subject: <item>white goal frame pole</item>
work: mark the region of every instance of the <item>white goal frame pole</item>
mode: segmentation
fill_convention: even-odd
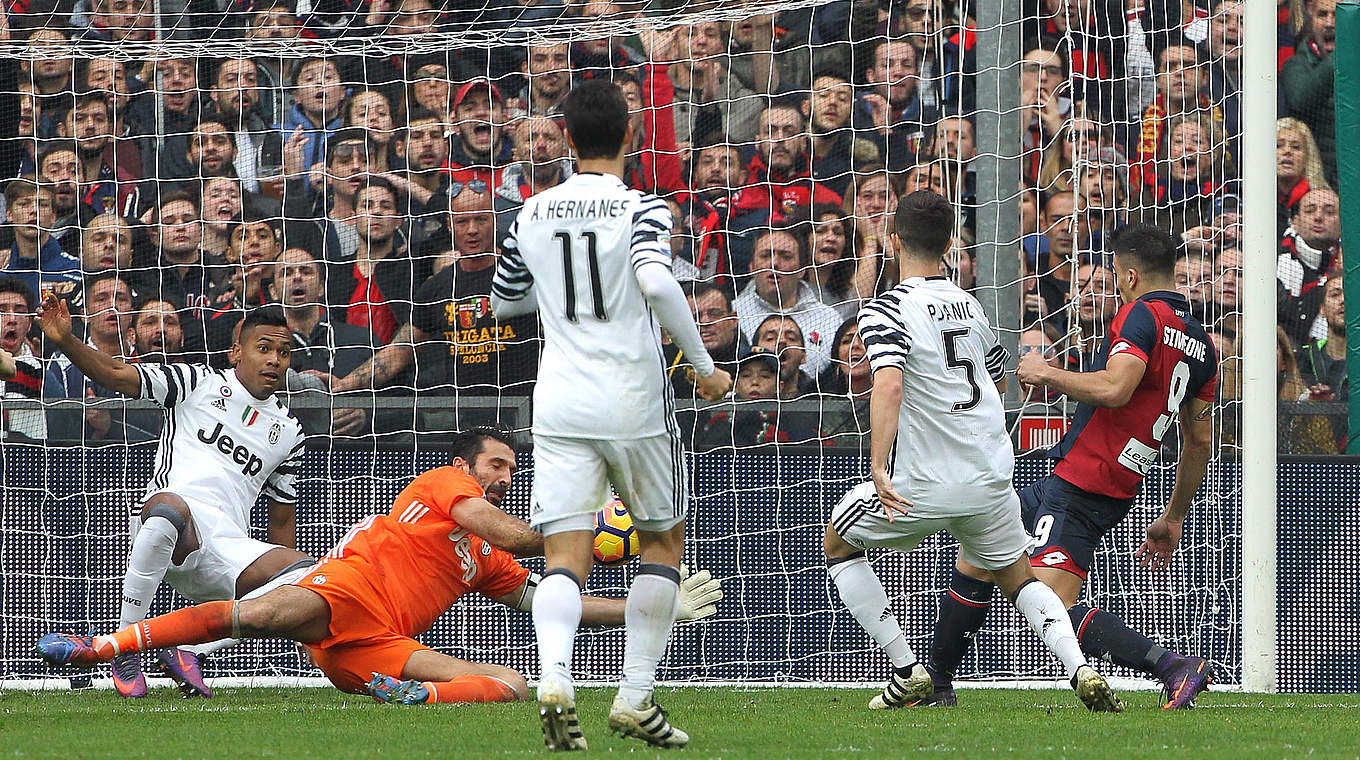
[[[1276,187],[1276,7],[1267,0],[1246,0],[1245,7],[1241,98],[1243,203],[1242,354],[1241,464],[1242,472],[1242,687],[1246,692],[1275,692],[1277,688],[1277,548],[1277,502],[1276,273],[1277,243],[1275,225]]]

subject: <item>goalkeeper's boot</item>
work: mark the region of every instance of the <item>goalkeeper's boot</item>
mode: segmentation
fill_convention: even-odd
[[[561,684],[548,682],[540,684],[538,691],[538,704],[545,744],[550,751],[586,750],[588,746],[579,726],[574,698],[569,687]]]
[[[621,696],[616,696],[608,718],[608,723],[611,730],[623,736],[629,736],[640,739],[654,746],[667,748],[685,746],[689,740],[689,735],[669,724],[666,711],[654,703],[650,695],[642,708],[635,708]]]
[[[1196,696],[1209,688],[1214,676],[1213,670],[1208,661],[1200,657],[1173,655],[1176,659],[1168,670],[1167,677],[1163,679],[1163,709],[1188,709],[1193,707]]]
[[[85,666],[98,664],[103,661],[94,647],[92,638],[65,633],[48,633],[40,638],[35,645],[36,651],[45,662],[54,665],[64,665]]]
[[[367,691],[376,701],[384,703],[417,704],[426,703],[430,697],[429,690],[420,681],[412,680],[403,681],[374,671],[372,679],[367,684]]]
[[[908,667],[905,676],[895,669],[881,693],[872,698],[869,704],[870,709],[881,710],[915,706],[935,692],[934,682],[927,668],[918,662]]]
[[[1081,665],[1072,677],[1071,683],[1079,698],[1092,712],[1123,712],[1124,704],[1118,697],[1103,676],[1093,668],[1088,665]]]
[[[201,673],[200,658],[197,654],[185,649],[176,648],[158,651],[156,659],[162,672],[174,681],[185,698],[212,698],[212,690],[207,686]]]

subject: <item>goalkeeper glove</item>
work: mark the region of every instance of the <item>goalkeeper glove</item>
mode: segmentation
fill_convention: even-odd
[[[717,614],[717,603],[725,597],[719,580],[713,577],[708,570],[700,570],[691,574],[687,566],[682,565],[680,569],[682,578],[680,585],[680,606],[677,616],[677,621],[690,621],[703,619]]]

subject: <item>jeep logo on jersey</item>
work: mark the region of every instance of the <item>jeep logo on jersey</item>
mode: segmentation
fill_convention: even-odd
[[[249,477],[258,474],[263,470],[263,461],[243,445],[237,445],[230,436],[223,434],[223,425],[220,421],[211,433],[205,433],[201,428],[197,433],[198,439],[206,444],[214,445],[217,450],[231,459],[233,463],[241,466],[242,473]]]

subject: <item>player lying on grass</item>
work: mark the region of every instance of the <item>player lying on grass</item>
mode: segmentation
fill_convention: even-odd
[[[398,495],[389,514],[371,516],[355,525],[332,550],[293,581],[254,599],[208,603],[149,619],[111,635],[89,638],[50,633],[38,642],[38,651],[49,663],[82,665],[106,661],[121,653],[225,638],[288,638],[305,644],[315,663],[338,689],[352,693],[368,693],[383,702],[488,702],[521,700],[529,694],[523,675],[505,666],[465,661],[433,651],[415,640],[461,597],[474,591],[515,609],[530,610],[538,580],[510,555],[541,555],[544,537],[499,507],[515,469],[515,454],[506,435],[496,430],[480,428],[457,435],[451,447],[452,464],[422,473]],[[713,615],[722,593],[718,582],[702,571],[684,578],[679,595],[680,619],[693,620]],[[625,600],[584,596],[582,621],[589,625],[622,625]]]
[[[73,335],[68,305],[50,293],[38,313],[43,333],[91,382],[130,397],[151,400],[165,408],[155,468],[136,515],[131,518],[132,544],[121,595],[120,628],[142,621],[162,579],[194,602],[235,599],[275,582],[289,569],[313,560],[295,549],[295,479],[304,450],[304,435],[299,422],[275,394],[283,387],[292,349],[292,333],[279,307],[261,307],[244,316],[229,355],[232,369],[223,371],[192,364],[130,364],[103,353]],[[189,697],[212,695],[202,678],[196,651],[162,648],[157,657],[161,667]],[[124,697],[144,697],[147,687],[138,653],[125,652],[112,659],[115,690]],[[262,492],[269,504],[268,544],[249,537],[249,515]]]
[[[960,555],[996,582],[1051,651],[1063,662],[1078,696],[1090,710],[1119,712],[1124,707],[1100,673],[1087,665],[1062,602],[1052,589],[1036,578],[1026,555],[1030,540],[1021,525],[1019,500],[1012,486],[1014,457],[1001,399],[1009,354],[998,342],[977,301],[940,274],[942,258],[952,245],[954,214],[949,201],[931,191],[916,191],[904,197],[897,207],[892,238],[900,268],[901,283],[864,306],[857,320],[874,374],[870,408],[872,481],[855,487],[836,505],[824,536],[828,571],[851,614],[892,659],[893,671],[884,690],[869,703],[872,709],[886,709],[913,705],[933,692],[932,677],[913,653],[896,618],[891,613],[885,590],[864,554],[869,547],[909,551],[930,535],[946,529],[961,543]]]
[[[1080,592],[1100,540],[1129,513],[1144,477],[1156,460],[1163,439],[1179,418],[1182,443],[1172,495],[1163,513],[1147,527],[1147,539],[1135,552],[1143,568],[1165,569],[1179,543],[1184,522],[1212,452],[1211,406],[1217,386],[1217,359],[1212,342],[1173,285],[1177,243],[1162,230],[1147,224],[1130,224],[1110,240],[1122,303],[1100,348],[1092,371],[1079,373],[1052,368],[1036,353],[1022,357],[1016,375],[1022,383],[1053,388],[1079,403],[1071,428],[1049,455],[1059,460],[1052,474],[1033,483],[1021,493],[1024,524],[1037,540],[1030,559],[1038,576],[1062,597],[1086,654],[1153,675],[1164,685],[1166,709],[1187,708],[1212,681],[1212,671],[1206,659],[1174,653],[1131,629],[1112,613],[1079,602]],[[951,679],[975,633],[981,628],[993,593],[992,581],[974,563],[961,556],[949,591],[943,595],[929,662],[936,687],[925,703],[954,704]]]

